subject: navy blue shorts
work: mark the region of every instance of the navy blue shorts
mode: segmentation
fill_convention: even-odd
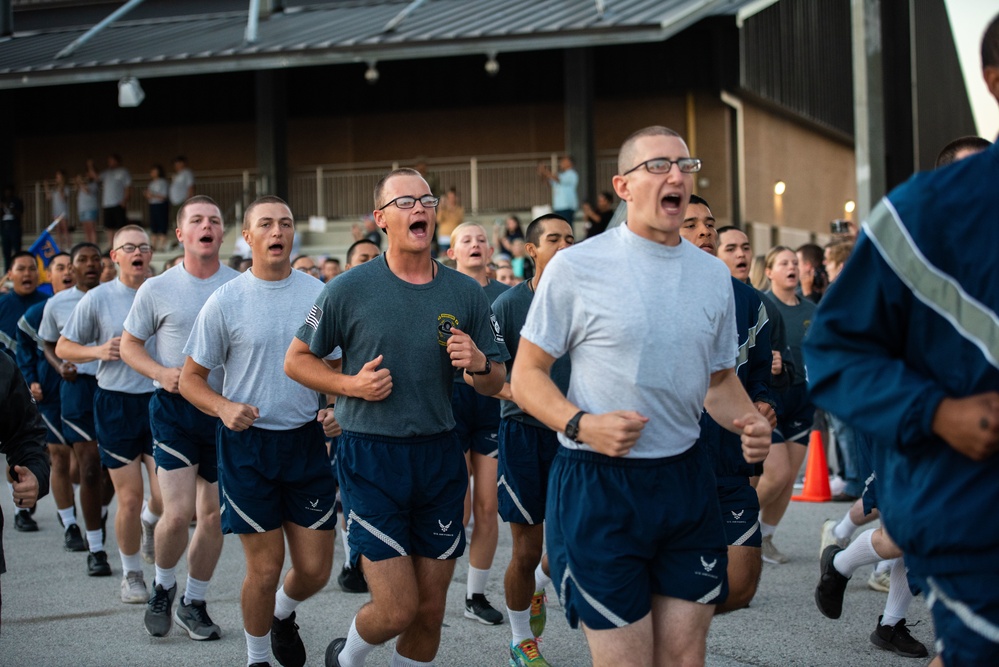
[[[150,424],[154,445],[154,456],[157,467],[170,471],[198,465],[198,475],[210,483],[217,482],[216,430],[219,420],[200,411],[180,395],[158,389],[149,401]]]
[[[454,382],[452,393],[452,408],[456,424],[454,430],[465,453],[472,451],[482,455],[496,458],[498,453],[498,433],[500,418],[500,403],[498,399],[480,394],[472,387],[462,382]]]
[[[60,393],[62,433],[67,442],[71,443],[84,442],[96,442],[97,438],[94,416],[94,395],[97,389],[97,381],[94,375],[78,374],[75,381],[62,381],[60,388]]]
[[[133,394],[101,389],[99,386],[94,394],[94,408],[96,432],[102,465],[110,469],[116,469],[135,461],[143,455],[153,455],[149,415],[149,400],[152,393]]]
[[[217,421],[218,475],[222,533],[249,534],[279,529],[286,521],[311,529],[330,530],[335,529],[335,509],[336,491],[321,425],[314,421],[292,430],[269,430],[253,427],[241,432],[232,431]]]
[[[550,469],[559,448],[557,432],[511,419],[501,419],[499,429],[498,496],[499,514],[504,521],[529,525],[539,525],[544,521]]]
[[[778,412],[778,422],[775,431],[779,431],[782,439],[777,442],[793,442],[807,447],[814,419],[815,406],[811,403],[806,384],[795,384],[778,394],[782,410]]]
[[[756,489],[750,485],[746,477],[744,483],[721,486],[721,479],[717,491],[728,545],[733,546],[760,547],[762,538],[759,525],[760,506]]]
[[[344,431],[339,439],[337,454],[341,497],[347,519],[348,542],[353,553],[361,554],[373,561],[415,555],[442,560],[459,558],[464,552],[465,534],[462,523],[465,496],[468,485],[467,467],[461,447],[453,431],[417,438],[399,438],[362,434]]]
[[[708,604],[716,604],[727,598],[727,547],[713,472],[703,447],[695,446],[678,456],[652,460],[612,458],[586,451],[560,449],[551,469],[545,532],[551,575],[572,628],[581,621],[594,630],[628,626],[650,613],[653,594]]]
[[[38,410],[47,430],[45,444],[58,444],[69,445],[62,432],[63,427],[61,417],[61,402],[57,400],[49,402],[44,402],[37,404]]]
[[[979,572],[955,574],[919,574],[910,569],[908,575],[911,584],[924,593],[933,618],[937,650],[947,667],[990,667],[996,664],[999,653],[999,572]]]

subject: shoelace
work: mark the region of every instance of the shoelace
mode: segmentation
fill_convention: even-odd
[[[158,614],[164,614],[168,611],[169,605],[169,596],[167,591],[162,589],[157,590],[150,603],[151,612]]]
[[[536,595],[532,597],[530,610],[531,616],[536,616],[540,614],[541,606],[547,602],[547,597],[546,593],[541,595]]]
[[[520,649],[529,660],[535,660],[541,655],[535,640],[528,639],[523,641],[518,645]]]

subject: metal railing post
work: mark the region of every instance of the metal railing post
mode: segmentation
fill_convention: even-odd
[[[323,188],[323,168],[320,166],[316,168],[317,208],[317,215],[325,217],[325,194]]]
[[[479,211],[479,193],[478,170],[478,161],[476,157],[470,157],[470,191],[471,207],[473,215],[477,215]]]

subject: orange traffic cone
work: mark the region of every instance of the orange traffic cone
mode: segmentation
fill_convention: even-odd
[[[826,502],[831,500],[831,492],[829,482],[829,473],[821,434],[820,430],[811,430],[810,439],[803,490],[799,496],[792,496],[792,500],[810,502]]]

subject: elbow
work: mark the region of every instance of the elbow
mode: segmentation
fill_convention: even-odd
[[[292,350],[288,350],[284,359],[283,368],[285,374],[291,379],[297,382],[300,382],[297,372],[297,366],[294,362],[294,354]]]

